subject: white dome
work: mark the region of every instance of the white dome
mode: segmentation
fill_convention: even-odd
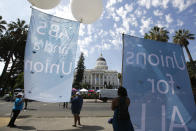
[[[95,69],[106,70],[108,70],[108,68],[105,58],[102,57],[102,53],[101,56],[97,59]]]

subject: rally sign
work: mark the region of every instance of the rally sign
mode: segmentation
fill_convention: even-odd
[[[31,99],[46,102],[65,102],[70,100],[73,77],[74,66],[77,47],[77,43],[79,28],[79,22],[68,20],[63,19],[50,15],[46,14],[32,8],[32,13],[26,46],[25,55],[25,59],[24,66],[25,64],[24,75],[24,79],[25,97]]]
[[[170,43],[154,41],[140,38],[132,37],[128,35],[123,35],[124,46],[123,51],[123,86],[127,89],[129,98],[130,98],[131,102],[129,109],[130,116],[135,129],[135,131],[196,131],[196,109],[193,96],[189,78],[185,61],[182,48],[178,45]]]

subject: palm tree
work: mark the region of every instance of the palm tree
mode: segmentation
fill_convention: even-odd
[[[145,34],[144,38],[147,39],[155,40],[164,42],[168,42],[169,38],[168,33],[170,33],[166,30],[165,29],[164,27],[161,28],[157,26],[152,27],[154,28],[150,28],[152,29],[148,32],[150,33],[145,33]]]
[[[2,16],[0,16],[0,36],[2,34],[5,29],[6,31],[6,27],[4,25],[8,24],[7,23],[6,21],[2,19]]]
[[[16,65],[21,65],[20,68],[23,68],[19,70],[23,70],[24,51],[24,50],[26,42],[28,27],[28,25],[26,25],[24,20],[17,19],[17,22],[12,22],[9,24],[8,25],[8,29],[2,38],[6,38],[4,39],[6,40],[2,39],[1,41],[4,45],[4,47],[8,47],[7,53],[6,55],[6,59],[4,59],[5,63],[2,74],[1,75],[0,80],[1,86],[3,82],[4,83],[3,86],[5,89],[11,75],[13,74],[12,72],[17,68]],[[10,65],[10,61],[12,64],[12,65],[9,71],[8,69],[8,65]],[[10,71],[9,72],[9,73],[6,72]],[[19,71],[18,73],[20,73]]]
[[[194,34],[192,34],[188,31],[190,30],[180,29],[177,31],[176,31],[174,36],[173,37],[173,43],[179,44],[180,45],[184,47],[187,53],[189,59],[192,64],[193,62],[193,61],[192,57],[188,48],[189,42],[188,40],[194,40],[195,39]]]
[[[8,31],[10,31],[11,35],[12,35],[18,40],[20,40],[20,37],[17,37],[23,35],[25,33],[27,33],[28,28],[28,24],[27,26],[24,20],[17,19],[17,22],[12,22],[9,24],[8,25]]]

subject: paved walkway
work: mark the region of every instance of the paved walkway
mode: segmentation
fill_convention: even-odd
[[[72,115],[69,115],[65,117],[59,117],[59,116],[54,114],[51,118],[51,116],[49,117],[42,115],[42,117],[39,117],[39,114],[34,114],[33,117],[30,115],[25,115],[26,111],[22,111],[19,116],[15,123],[18,126],[15,128],[11,128],[7,127],[7,125],[10,119],[8,116],[11,114],[9,114],[5,116],[0,117],[0,131],[112,131],[112,125],[107,122],[110,117],[109,116],[105,117],[95,116],[90,117],[86,116],[82,116],[81,118],[81,122],[83,126],[73,127],[72,128],[73,123],[73,119]],[[97,103],[101,103],[103,101],[92,99],[84,99],[84,102],[87,103],[95,103],[95,100]],[[112,101],[108,101],[109,103]]]
[[[4,117],[0,117],[0,131],[28,131],[26,130],[31,131],[112,131],[112,125],[107,123],[107,122],[110,117],[81,117],[81,122],[83,125],[84,126],[72,127],[73,122],[73,118],[72,117],[60,118],[24,118],[16,119],[18,120],[14,123],[18,126],[16,128],[12,128],[6,127],[7,123],[9,122],[9,118]]]

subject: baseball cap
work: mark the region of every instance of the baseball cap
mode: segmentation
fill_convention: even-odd
[[[24,93],[20,92],[16,95],[19,96],[23,96],[23,94]]]

